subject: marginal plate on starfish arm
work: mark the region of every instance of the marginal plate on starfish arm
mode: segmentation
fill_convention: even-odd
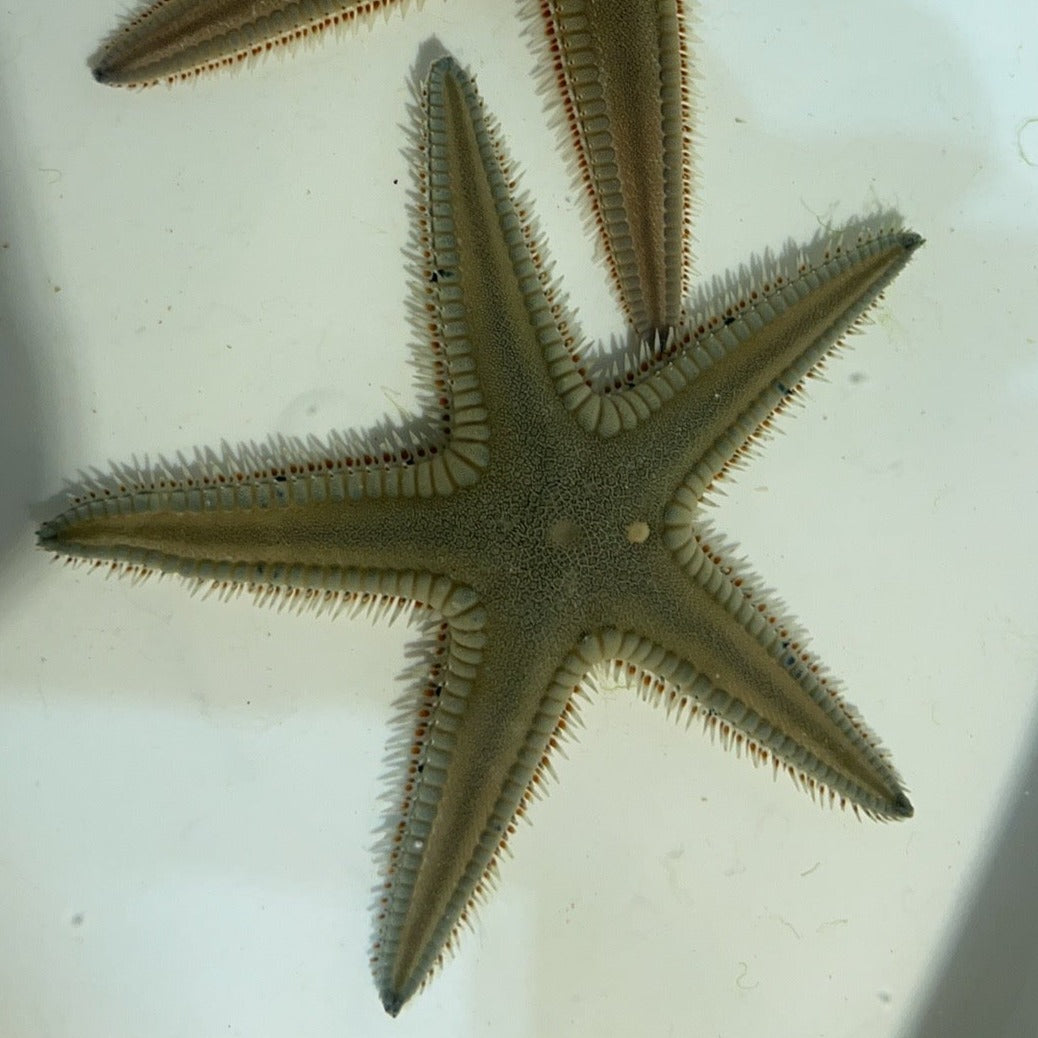
[[[189,79],[258,59],[274,51],[313,40],[327,30],[352,27],[395,8],[406,9],[412,0],[158,0],[128,15],[104,41],[89,61],[94,78],[105,84],[138,87]]]

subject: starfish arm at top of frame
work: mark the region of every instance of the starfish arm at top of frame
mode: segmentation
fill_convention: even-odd
[[[191,80],[206,73],[233,67],[292,45],[314,39],[327,30],[354,26],[395,8],[406,8],[412,0],[157,0],[126,16],[103,42],[88,62],[94,76],[101,83],[118,86],[146,86],[165,81]]]
[[[545,78],[549,96],[560,105],[577,174],[591,207],[591,220],[603,243],[607,267],[627,317],[639,337],[665,336],[680,320],[689,264],[688,207],[690,202],[692,109],[688,79],[687,45],[681,0],[652,0],[640,4],[623,0],[539,0],[548,56]]]

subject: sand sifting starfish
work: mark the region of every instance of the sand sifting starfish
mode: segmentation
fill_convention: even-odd
[[[594,363],[546,270],[544,247],[514,189],[514,173],[470,79],[449,57],[435,61],[428,75],[414,157],[417,180],[415,285],[426,413],[412,425],[306,445],[286,444],[201,453],[193,465],[146,471],[123,469],[80,488],[70,508],[40,529],[40,544],[59,555],[130,574],[168,573],[230,593],[243,589],[305,607],[370,606],[377,612],[408,609],[424,624],[423,661],[397,750],[404,785],[386,828],[386,876],[380,893],[372,965],[385,1009],[393,1015],[425,983],[492,882],[504,844],[551,770],[550,755],[568,733],[579,694],[610,670],[682,718],[699,717],[756,762],[772,762],[814,795],[884,819],[910,816],[913,809],[885,752],[810,654],[798,629],[703,520],[702,503],[713,485],[736,465],[897,275],[922,240],[888,215],[749,268],[680,304],[686,292],[689,116],[686,55],[679,3],[559,2],[542,4],[547,41],[584,183],[635,343],[621,358]]]

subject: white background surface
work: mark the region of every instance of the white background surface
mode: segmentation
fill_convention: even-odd
[[[469,67],[502,126],[589,338],[621,330],[530,74],[534,59],[511,1],[450,0],[237,75],[138,94],[95,86],[84,61],[124,7],[121,0],[6,3],[0,42],[0,415],[4,477],[0,510],[0,1030],[5,1036],[364,1035],[758,1035],[845,1038],[968,1033],[1029,1035],[1022,985],[1035,986],[1034,714],[1038,649],[1036,560],[1038,392],[1038,19],[1017,3],[705,4],[694,54],[701,89],[696,271],[707,276],[881,202],[896,205],[929,242],[890,291],[876,323],[734,485],[715,516],[813,632],[814,645],[893,752],[918,807],[915,820],[883,827],[815,808],[786,782],[775,783],[616,688],[596,697],[555,789],[515,840],[499,890],[440,977],[393,1022],[382,1014],[367,967],[378,796],[394,786],[381,762],[408,634],[403,628],[289,615],[189,596],[172,581],[136,586],[53,564],[33,547],[33,526],[59,507],[63,480],[81,470],[218,443],[365,425],[411,400],[402,249],[407,240],[406,85],[420,45],[434,35]]]

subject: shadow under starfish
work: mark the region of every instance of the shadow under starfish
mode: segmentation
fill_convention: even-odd
[[[372,436],[350,455],[336,444],[262,459],[243,449],[181,470],[122,473],[81,488],[71,507],[39,530],[40,545],[58,554],[130,573],[169,573],[219,588],[283,595],[301,606],[348,602],[394,610],[405,604],[437,617],[400,754],[404,786],[389,825],[372,963],[383,1004],[392,1015],[428,980],[469,910],[487,890],[506,840],[538,789],[574,713],[576,696],[604,666],[626,676],[644,697],[688,717],[696,714],[755,759],[783,768],[812,793],[880,818],[908,817],[913,810],[887,755],[804,646],[802,634],[701,519],[701,503],[862,317],[922,241],[888,216],[744,271],[713,293],[702,292],[684,309],[689,120],[680,4],[542,4],[580,169],[623,306],[642,344],[595,372],[543,263],[544,247],[512,190],[514,175],[470,79],[449,57],[435,62],[428,76],[415,166],[419,183],[417,288],[431,395],[423,431]]]

